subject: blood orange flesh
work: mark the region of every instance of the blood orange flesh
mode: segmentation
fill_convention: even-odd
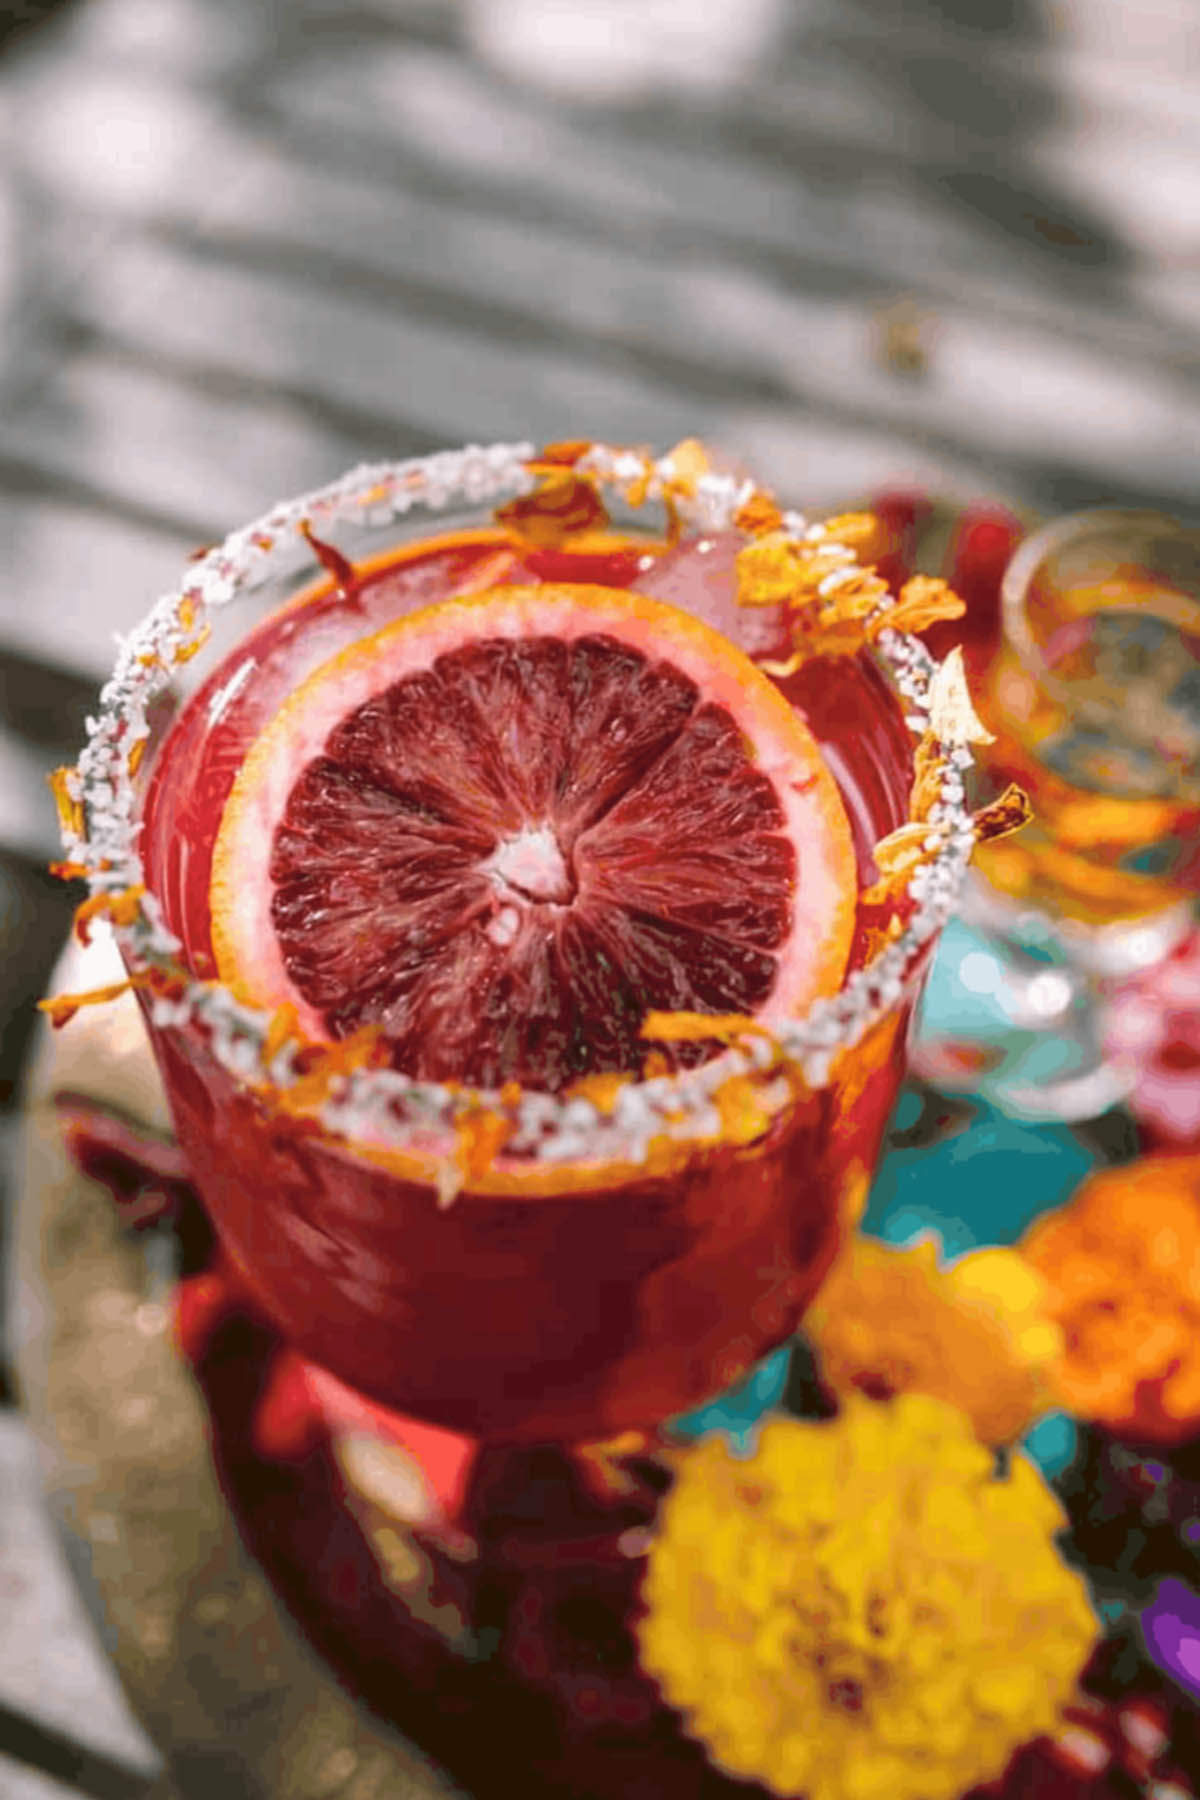
[[[340,1038],[365,1023],[383,1026],[397,1067],[421,1077],[492,1086],[509,1079],[553,1091],[583,1073],[639,1070],[647,1048],[639,1033],[648,1010],[755,1013],[769,1022],[839,985],[854,920],[855,862],[844,808],[814,738],[772,684],[729,641],[670,605],[607,588],[548,586],[495,590],[413,614],[328,661],[301,685],[251,748],[225,808],[213,862],[212,931],[221,974],[261,1004],[294,1003],[312,1034]]]

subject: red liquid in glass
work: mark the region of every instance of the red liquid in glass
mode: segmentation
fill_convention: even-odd
[[[835,1253],[840,1226],[871,1171],[903,1066],[903,1005],[855,1053],[843,1078],[785,1113],[756,1145],[699,1152],[683,1172],[570,1191],[462,1194],[446,1212],[431,1189],[276,1115],[216,1065],[198,1031],[153,1030],[178,1134],[217,1230],[249,1290],[287,1340],[380,1403],[480,1437],[581,1440],[654,1424],[720,1391],[790,1333]],[[567,580],[648,591],[732,630],[731,541],[717,540],[706,562],[628,540],[543,553],[514,545],[501,529],[452,534],[383,557],[364,570],[350,599],[329,584],[281,609],[252,630],[188,704],[157,757],[145,805],[146,875],[197,974],[214,975],[208,901],[213,846],[225,802],[249,746],[297,682],[346,645],[461,588]],[[860,886],[871,880],[870,846],[904,819],[912,757],[898,702],[867,658],[815,661],[780,685],[811,726],[843,794],[859,860]],[[768,629],[755,649],[775,652]]]

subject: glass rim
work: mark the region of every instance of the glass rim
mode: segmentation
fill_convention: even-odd
[[[148,709],[207,638],[207,615],[313,557],[309,534],[336,525],[383,528],[417,508],[430,512],[527,496],[556,460],[529,443],[466,447],[419,458],[359,466],[327,486],[275,506],[188,566],[180,590],[164,595],[120,646],[115,672],[104,687],[78,765],[64,774],[60,803],[68,870],[87,879],[93,911],[107,910],[133,984],[146,989],[151,1023],[163,1030],[201,1027],[217,1063],[243,1088],[313,1122],[349,1149],[444,1159],[481,1115],[504,1121],[502,1162],[646,1164],[649,1144],[668,1138],[683,1151],[725,1140],[717,1101],[727,1082],[752,1080],[769,1124],[803,1090],[826,1088],[836,1056],[855,1047],[898,1005],[923,956],[956,904],[976,837],[963,786],[972,751],[962,738],[937,739],[941,760],[937,799],[927,816],[922,858],[895,895],[913,908],[899,932],[844,978],[839,990],[771,1030],[748,1030],[699,1067],[661,1075],[619,1077],[609,1105],[574,1093],[506,1087],[498,1091],[420,1080],[388,1067],[337,1065],[337,1046],[279,1035],[277,1014],[240,1001],[226,983],[191,974],[155,894],[145,888],[135,776],[149,734]],[[706,469],[685,479],[673,455],[591,444],[557,466],[622,495],[635,508],[655,501],[695,534],[737,529],[749,544],[759,535],[737,520],[747,503],[771,499],[753,479]],[[914,743],[931,732],[931,686],[941,665],[917,637],[879,623],[871,644],[898,691]],[[776,535],[830,560],[818,592],[832,596],[859,564],[854,550],[796,511],[782,511]],[[292,1092],[309,1075],[313,1051],[332,1060],[331,1080],[311,1102]],[[898,602],[882,587],[871,617],[877,625]]]
[[[1026,668],[1035,678],[1051,687],[1058,686],[1029,622],[1026,603],[1036,572],[1055,555],[1075,542],[1122,531],[1169,539],[1191,547],[1200,571],[1200,527],[1190,526],[1172,515],[1148,508],[1087,508],[1050,521],[1022,540],[1006,566],[1001,583],[1001,611],[1004,634]]]

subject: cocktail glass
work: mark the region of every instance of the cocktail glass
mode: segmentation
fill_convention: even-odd
[[[125,645],[79,768],[60,784],[70,857],[92,882],[91,912],[108,912],[146,1016],[177,1133],[228,1260],[252,1302],[296,1350],[375,1403],[482,1439],[575,1443],[656,1426],[736,1381],[792,1332],[862,1202],[904,1066],[906,1025],[934,940],[952,905],[973,843],[961,776],[971,754],[960,737],[930,738],[928,705],[935,666],[918,641],[886,626],[889,596],[879,595],[871,647],[792,659],[788,609],[738,605],[734,558],[765,535],[829,560],[821,604],[850,582],[855,560],[830,530],[774,508],[751,482],[688,459],[580,446],[540,454],[521,444],[357,470],[330,488],[277,508],[200,559]],[[858,862],[860,920],[842,990],[766,1040],[749,1033],[697,1068],[663,1069],[618,1085],[610,1096],[478,1091],[416,1080],[343,1048],[307,1044],[216,980],[207,903],[212,846],[222,807],[250,743],[287,693],[314,667],[381,624],[460,588],[567,579],[640,589],[697,612],[779,673],[781,689],[807,716],[848,807]],[[937,791],[907,878],[880,901],[874,847],[907,819],[915,740],[936,751]],[[497,1117],[504,1127],[496,1154],[477,1153]],[[434,540],[406,516],[440,513]],[[614,525],[593,504],[600,494],[623,515]]]
[[[1150,968],[1170,953],[1190,928],[1200,877],[1200,535],[1156,513],[1113,510],[1075,514],[1045,526],[1022,543],[1005,573],[1001,599],[1002,634],[980,694],[981,711],[997,738],[983,759],[988,780],[1020,783],[1033,801],[1035,820],[1018,838],[983,847],[964,891],[963,917],[970,931],[956,951],[956,977],[994,1012],[995,1067],[972,1079],[1027,1116],[1092,1117],[1122,1098],[1130,1072],[1104,1050],[1104,996],[1108,986]]]

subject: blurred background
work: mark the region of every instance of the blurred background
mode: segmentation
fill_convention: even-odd
[[[113,642],[175,580],[183,558],[284,495],[326,481],[354,462],[487,439],[592,437],[662,446],[696,434],[738,457],[794,502],[831,506],[914,484],[958,502],[986,495],[1042,515],[1093,504],[1146,503],[1188,516],[1200,507],[1200,12],[1191,0],[61,0],[13,0],[0,11],[0,1105],[6,1187],[23,1055],[72,902],[42,871],[58,846],[44,771],[73,754]],[[13,1411],[0,1415],[0,1795],[131,1792],[140,1750],[83,1639],[36,1514],[28,1449]]]

